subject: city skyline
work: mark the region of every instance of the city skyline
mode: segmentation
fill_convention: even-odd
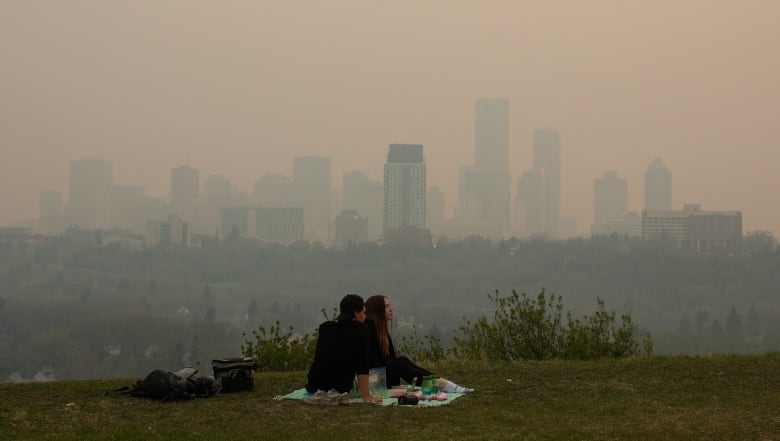
[[[257,178],[273,172],[291,176],[294,156],[321,156],[333,159],[332,185],[337,188],[344,171],[363,170],[370,179],[381,179],[387,144],[407,142],[425,144],[428,184],[445,191],[445,216],[452,217],[458,205],[459,168],[474,163],[474,101],[480,97],[502,97],[511,102],[509,164],[513,194],[520,174],[532,168],[533,129],[553,126],[561,136],[560,219],[577,218],[579,233],[585,233],[593,216],[592,181],[611,169],[629,181],[628,210],[640,212],[643,206],[643,178],[649,164],[658,156],[674,174],[672,209],[694,202],[713,210],[741,210],[745,229],[780,232],[780,208],[773,204],[780,177],[774,170],[780,159],[780,125],[775,123],[780,110],[780,59],[765,55],[780,52],[780,3],[755,0],[741,2],[660,0],[647,5],[611,0],[550,2],[535,0],[519,3],[506,0],[396,3],[377,10],[364,2],[345,0],[333,8],[322,5],[188,2],[110,4],[92,0],[40,7],[30,2],[10,0],[0,5],[0,55],[5,60],[0,87],[0,226],[37,218],[40,192],[53,189],[66,193],[70,159],[98,157],[113,162],[113,181],[133,195],[132,185],[144,185],[147,195],[168,198],[171,168],[184,164],[200,170],[201,179],[212,174],[228,177],[233,189],[250,193]]]

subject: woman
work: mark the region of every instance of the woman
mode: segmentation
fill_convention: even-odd
[[[376,295],[369,298],[366,302],[366,318],[365,323],[368,328],[369,336],[369,368],[385,366],[388,387],[400,384],[400,378],[410,385],[414,381],[417,386],[422,386],[423,377],[433,375],[430,371],[417,365],[406,357],[396,357],[393,341],[389,333],[388,324],[393,318],[393,309],[388,299],[383,295]],[[449,393],[470,393],[473,389],[462,387],[444,378],[439,377],[437,381],[439,390]]]
[[[348,294],[340,301],[340,314],[335,321],[326,321],[319,326],[318,337],[313,362],[308,373],[306,389],[310,394],[316,394],[306,402],[321,404],[345,404],[349,402],[348,394],[353,386],[353,381],[356,375],[362,398],[365,402],[376,403],[378,399],[370,395],[368,381],[368,332],[364,323],[366,312],[364,301],[358,294]]]

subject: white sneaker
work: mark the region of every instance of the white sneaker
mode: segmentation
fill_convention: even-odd
[[[337,392],[333,391],[326,392],[321,390],[319,390],[311,396],[306,396],[301,399],[305,404],[322,405],[326,405],[335,406],[339,405],[339,396]]]

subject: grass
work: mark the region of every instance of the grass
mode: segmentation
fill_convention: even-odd
[[[427,408],[364,405],[313,407],[294,400],[274,401],[273,397],[301,387],[305,373],[256,372],[255,391],[180,402],[161,403],[132,397],[105,395],[106,391],[130,384],[136,380],[84,381],[23,384],[0,384],[0,439],[21,440],[339,440],[343,439],[398,440],[403,439],[450,440],[780,440],[780,353],[754,356],[677,357],[585,362],[559,361],[501,363],[460,363],[438,366],[436,371],[465,385],[475,387],[477,391],[446,406]]]

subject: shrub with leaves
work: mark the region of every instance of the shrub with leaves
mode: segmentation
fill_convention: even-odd
[[[597,298],[598,308],[594,314],[577,319],[567,312],[565,325],[562,319],[563,309],[562,297],[552,294],[548,297],[543,289],[534,300],[524,293],[520,294],[513,290],[510,296],[502,297],[497,290],[494,295],[487,295],[495,307],[492,320],[482,317],[474,322],[468,320],[458,329],[461,334],[454,337],[454,354],[459,358],[490,360],[551,359],[555,358],[572,359],[618,358],[652,354],[652,343],[647,333],[640,348],[634,334],[635,330],[629,314],[623,314],[618,323],[615,313],[606,311],[603,300]]]
[[[402,336],[397,348],[397,353],[402,354],[407,357],[418,362],[435,361],[439,361],[447,357],[447,352],[441,343],[441,339],[428,335],[420,336],[416,325],[412,325],[412,334]]]
[[[293,326],[289,327],[285,333],[282,332],[279,320],[267,329],[261,325],[252,333],[254,340],[249,339],[244,333],[245,342],[241,345],[241,351],[244,356],[253,357],[260,365],[262,369],[273,371],[284,371],[303,370],[307,369],[312,360],[317,338],[316,330],[312,335],[307,334],[301,335],[293,333]]]

